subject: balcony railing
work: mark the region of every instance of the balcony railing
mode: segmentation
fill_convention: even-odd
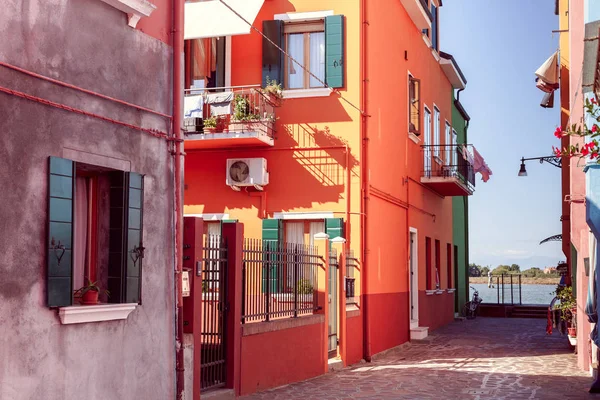
[[[470,145],[424,145],[422,149],[423,160],[422,183],[430,186],[441,194],[447,196],[459,196],[470,195],[474,192],[475,186],[475,173],[473,168],[472,153],[469,149]]]
[[[184,126],[186,142],[186,148],[207,148],[236,146],[243,145],[261,145],[272,146],[275,135],[275,124],[276,118],[275,109],[279,104],[279,98],[270,93],[264,92],[259,85],[253,86],[244,86],[198,89],[186,89],[184,101]]]

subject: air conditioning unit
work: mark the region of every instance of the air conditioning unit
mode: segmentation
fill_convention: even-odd
[[[246,159],[227,159],[226,184],[236,191],[241,187],[253,186],[258,190],[262,190],[262,186],[269,184],[269,175],[267,171],[267,162],[265,158],[250,158]]]

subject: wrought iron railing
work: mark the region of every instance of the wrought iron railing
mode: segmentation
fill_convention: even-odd
[[[276,117],[275,108],[280,105],[280,98],[270,93],[264,91],[257,85],[199,89],[186,89],[184,101],[184,128],[187,134],[203,134],[236,132],[234,133],[255,132],[273,138],[275,137],[275,123]]]
[[[423,176],[427,178],[437,177],[450,178],[456,178],[466,186],[472,192],[475,187],[475,174],[472,161],[473,157],[470,149],[471,145],[422,145],[423,165]]]
[[[323,264],[323,260],[318,254],[315,247],[311,246],[247,238],[244,242],[242,257],[243,266],[242,273],[243,280],[242,287],[242,323],[252,322],[269,321],[274,319],[312,314],[317,308],[318,270]]]
[[[491,286],[495,286],[497,293],[497,304],[509,304],[513,305],[518,304],[522,304],[521,274],[503,274],[499,275],[492,275]]]
[[[348,249],[346,253],[346,304],[349,305],[353,304],[357,304],[356,296],[355,277],[355,273],[359,266],[358,259],[354,255],[354,250]]]

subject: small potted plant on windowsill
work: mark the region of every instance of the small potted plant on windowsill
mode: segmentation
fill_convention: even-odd
[[[266,77],[266,85],[264,89],[263,88],[263,93],[266,95],[268,100],[274,105],[279,105],[281,100],[283,97],[283,93],[282,86],[276,80],[272,80],[268,77]]]
[[[97,286],[97,282],[93,282],[88,279],[88,284],[75,291],[75,297],[80,299],[79,300],[82,305],[91,305],[98,304],[98,298],[101,287]],[[110,294],[108,290],[102,291],[110,298]]]
[[[556,296],[560,302],[557,308],[561,310],[561,319],[566,322],[568,334],[571,337],[576,337],[576,317],[577,313],[576,300],[573,295],[572,287],[568,287],[558,286],[556,290]]]
[[[210,117],[204,120],[204,127],[203,129],[204,133],[209,133],[213,134],[216,132],[217,124],[217,119],[214,117]]]

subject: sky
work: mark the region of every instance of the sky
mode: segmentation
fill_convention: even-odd
[[[459,99],[471,118],[467,140],[476,147],[494,173],[486,184],[477,173],[476,190],[469,200],[470,262],[482,265],[519,264],[522,270],[532,267],[556,266],[557,262],[564,260],[560,242],[538,243],[543,239],[561,233],[561,202],[560,169],[546,163],[541,164],[537,161],[526,162],[528,177],[517,177],[521,157],[537,157],[551,155],[552,147],[560,144],[553,134],[560,121],[559,96],[556,92],[554,108],[548,109],[539,106],[544,93],[535,87],[535,71],[558,47],[558,34],[551,31],[558,29],[558,17],[554,13],[554,1],[520,0],[446,0],[440,10],[440,50],[453,54],[468,82]]]

